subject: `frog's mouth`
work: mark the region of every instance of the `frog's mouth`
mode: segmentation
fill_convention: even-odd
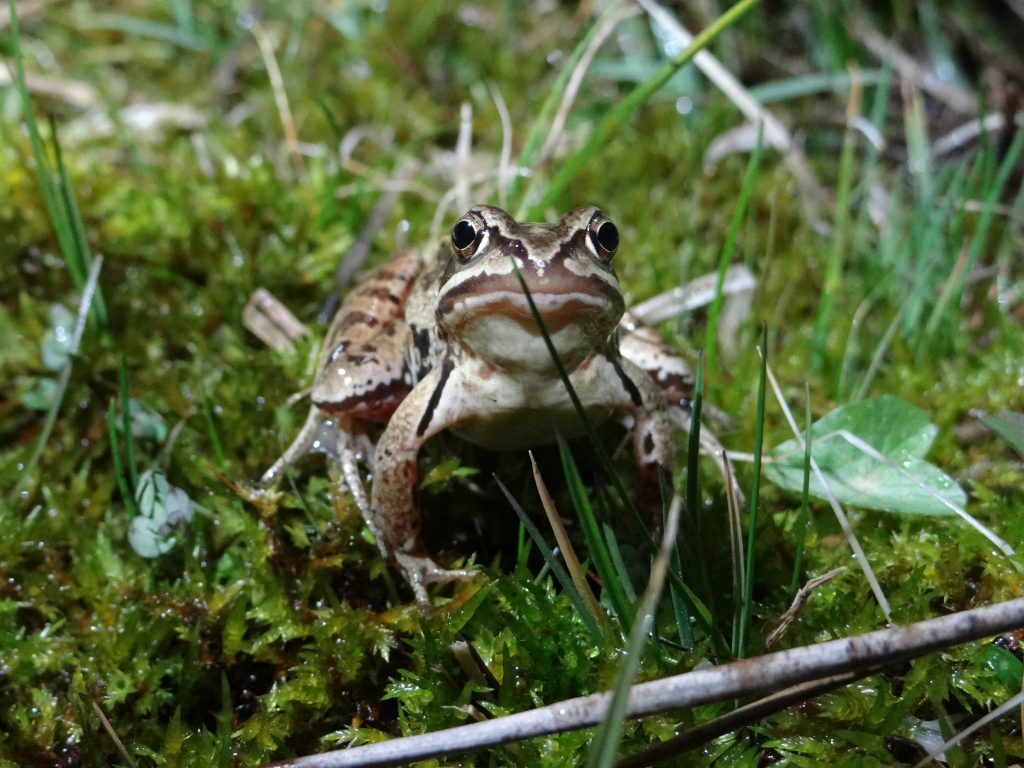
[[[617,324],[624,310],[624,302],[617,286],[599,276],[574,276],[573,281],[532,281],[540,284],[531,286],[528,281],[529,299],[515,275],[498,275],[490,274],[476,277],[447,291],[439,303],[437,313],[438,321],[451,332],[458,335],[480,319],[492,320],[496,316],[515,322],[524,329],[536,332],[537,326],[530,304],[531,298],[549,333],[556,333],[571,325],[581,325],[590,327],[606,325],[608,333]]]
[[[438,322],[453,343],[499,369],[513,371],[520,375],[532,372],[540,376],[555,376],[549,348],[540,330],[526,294],[515,276],[486,275],[474,278],[471,290],[460,285],[445,294],[438,306]],[[616,286],[596,276],[574,279],[572,290],[561,290],[566,281],[548,281],[530,292],[529,296],[542,320],[548,338],[565,367],[572,370],[606,345],[624,310],[624,302]],[[486,290],[480,287],[486,281]]]

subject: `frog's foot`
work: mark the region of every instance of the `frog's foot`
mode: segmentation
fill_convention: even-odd
[[[264,473],[258,482],[257,487],[263,489],[270,487],[278,481],[286,470],[310,452],[323,449],[320,445],[321,430],[325,423],[323,415],[316,405],[312,406],[305,422],[299,433],[282,455]]]
[[[477,575],[478,571],[458,569],[454,570],[442,568],[430,556],[396,552],[393,557],[413,590],[417,601],[423,610],[428,610],[431,606],[426,590],[427,584],[470,579]]]

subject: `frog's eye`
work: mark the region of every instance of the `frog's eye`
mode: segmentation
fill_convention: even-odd
[[[482,238],[483,227],[479,227],[468,215],[455,224],[451,232],[451,241],[453,249],[461,260],[467,260],[475,254],[479,248]]]
[[[588,228],[588,234],[590,242],[596,254],[601,261],[606,262],[610,261],[619,246],[619,234],[617,226],[598,211],[591,219]]]

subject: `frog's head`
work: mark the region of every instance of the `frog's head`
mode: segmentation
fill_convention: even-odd
[[[596,207],[575,208],[553,224],[519,223],[500,208],[482,205],[471,208],[452,228],[449,246],[450,256],[438,296],[437,321],[449,342],[500,368],[517,371],[549,372],[553,364],[516,272],[517,268],[563,363],[571,370],[596,351],[603,351],[624,310],[624,299],[610,263],[620,241],[616,226]]]

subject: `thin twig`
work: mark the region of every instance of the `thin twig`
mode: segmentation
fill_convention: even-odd
[[[998,133],[1006,128],[1006,116],[1001,112],[994,112],[979,118],[971,119],[939,137],[932,143],[931,148],[932,155],[936,157],[955,151],[981,135]],[[1024,112],[1017,112],[1014,116],[1014,124],[1018,126],[1024,126]]]
[[[898,664],[938,650],[1024,626],[1024,597],[905,626],[885,629],[858,636],[788,650],[643,683],[632,687],[626,717],[637,717],[783,689],[812,680]],[[604,718],[612,694],[600,693],[558,702],[541,708],[450,729],[288,760],[275,764],[279,768],[363,768],[396,765],[443,755],[449,756],[519,740],[594,726]]]
[[[272,42],[260,22],[253,14],[249,21],[251,31],[259,49],[270,81],[289,152],[297,178],[303,182],[308,181],[302,157],[298,135],[285,88],[282,74],[277,63]]]
[[[930,495],[955,514],[986,538],[1004,554],[1008,557],[1013,557],[1015,553],[1014,549],[1003,539],[979,522],[965,510],[947,499],[904,468],[898,465],[861,438],[845,429],[841,429],[818,438],[819,444],[823,439],[834,436],[841,437],[866,455],[890,468]]]
[[[686,730],[674,737],[638,753],[622,758],[615,764],[615,768],[643,768],[676,757],[684,752],[707,743],[713,739],[757,722],[786,708],[814,698],[877,672],[875,668],[869,667],[862,670],[828,677],[794,686],[756,701]]]
[[[118,751],[127,764],[134,767],[136,764],[127,750],[108,719],[98,704],[94,701],[92,704],[94,711],[100,720],[101,725],[113,742]]]
[[[93,106],[97,101],[97,92],[90,84],[82,81],[54,78],[34,73],[25,73],[25,84],[29,93],[60,99],[76,107],[85,108]],[[16,82],[9,66],[5,66],[0,69],[0,87],[6,87]]]
[[[932,68],[920,63],[894,43],[886,39],[865,21],[859,18],[851,18],[848,27],[859,41],[872,53],[883,62],[889,61],[901,77],[914,83],[920,88],[946,104],[950,108],[963,114],[971,115],[977,113],[978,103],[974,95],[940,78]]]
[[[958,744],[965,738],[973,732],[1004,715],[1017,706],[1024,703],[1024,690],[1013,697],[988,714],[980,718],[967,728],[961,731],[927,755],[914,765],[913,768],[923,768],[938,759],[940,755],[951,747]]]
[[[767,145],[783,153],[786,164],[800,185],[805,202],[809,207],[813,219],[819,218],[817,210],[823,200],[827,199],[826,193],[810,168],[805,156],[786,126],[759,102],[741,82],[709,51],[705,49],[694,55],[694,63],[703,73],[737,108],[752,125],[763,125],[763,139]],[[651,18],[682,47],[690,45],[694,38],[668,10],[653,0],[637,0]]]
[[[765,648],[769,648],[780,640],[796,620],[813,591],[847,570],[846,566],[841,566],[811,579],[797,591],[788,609],[780,618],[778,626],[770,632],[765,641]]]

